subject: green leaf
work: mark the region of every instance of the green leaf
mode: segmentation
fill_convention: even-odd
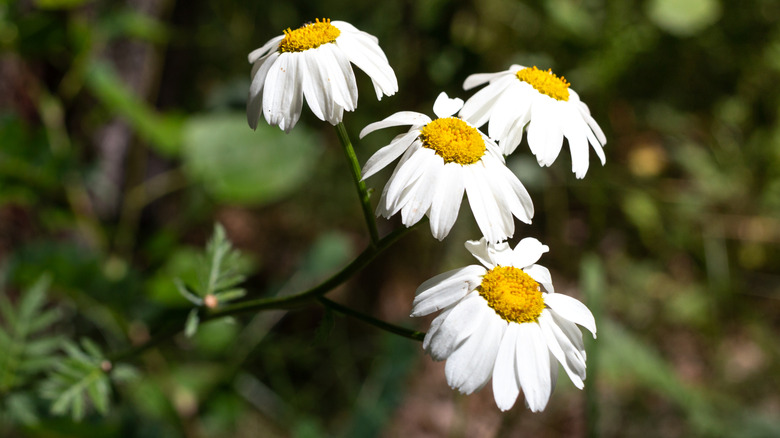
[[[174,117],[158,113],[145,102],[138,98],[136,94],[128,88],[109,65],[101,62],[94,62],[88,69],[86,76],[86,85],[89,89],[107,109],[124,118],[142,137],[153,145],[157,151],[167,155],[177,154],[181,141],[181,121]]]
[[[190,312],[185,323],[185,335],[188,337],[192,337],[197,331],[199,323],[199,318],[198,309],[194,307]]]
[[[0,395],[10,391],[17,385],[21,384],[33,374],[53,365],[52,358],[56,357],[55,350],[61,340],[61,336],[53,335],[46,335],[42,333],[59,319],[59,312],[52,310],[42,312],[42,308],[45,302],[45,295],[51,279],[47,276],[42,276],[29,288],[22,292],[15,307],[4,294],[0,296],[0,307],[3,317],[3,322],[0,326],[0,346],[2,350],[0,357]],[[4,404],[0,402],[0,410]]]
[[[99,347],[91,341],[85,338],[81,342],[83,350],[74,343],[67,341],[62,344],[62,348],[66,353],[68,357],[58,363],[55,371],[51,373],[41,385],[41,396],[52,401],[50,412],[56,415],[64,415],[69,412],[72,419],[77,422],[83,419],[91,405],[98,413],[103,414],[108,412],[111,391],[108,376],[103,368],[106,359]]]
[[[175,278],[174,283],[178,292],[186,299],[191,302],[195,305],[198,306],[202,305],[202,299],[197,296],[191,292],[190,292],[188,288],[180,278]]]
[[[255,133],[249,128],[244,113],[228,113],[193,117],[184,125],[183,156],[187,172],[195,179],[201,182],[207,191],[219,201],[242,204],[262,205],[278,200],[288,195],[305,183],[318,161],[321,150],[317,145],[320,141],[301,124],[288,135],[277,128],[261,123]]]
[[[242,298],[246,295],[246,290],[241,288],[233,288],[235,289],[230,289],[220,292],[216,293],[215,295],[220,303],[228,302]]]

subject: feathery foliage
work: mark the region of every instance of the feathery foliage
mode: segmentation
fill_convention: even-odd
[[[199,308],[204,307],[213,308],[222,303],[242,298],[246,294],[246,290],[237,286],[245,280],[244,270],[245,264],[241,261],[242,256],[240,252],[234,249],[232,243],[228,238],[222,224],[216,223],[214,229],[214,233],[207,244],[204,257],[198,271],[198,283],[191,288],[178,278],[175,279],[176,286],[181,295],[198,307],[191,309],[185,324],[185,333],[188,337],[194,335],[197,331],[199,320]]]
[[[61,337],[46,332],[60,317],[59,311],[52,309],[44,309],[46,293],[51,281],[48,276],[42,276],[30,288],[23,291],[14,305],[5,294],[0,295],[0,353],[0,408],[6,416],[25,424],[36,423],[37,418],[32,397],[20,388],[28,383],[32,376],[53,366],[57,361],[56,351],[61,341]]]

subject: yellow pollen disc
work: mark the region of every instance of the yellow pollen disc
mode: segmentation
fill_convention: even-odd
[[[334,26],[330,24],[331,19],[324,19],[321,21],[316,18],[316,22],[307,24],[295,30],[288,29],[284,31],[285,36],[278,46],[278,52],[300,52],[318,47],[324,44],[333,43],[340,34],[340,30]]]
[[[555,99],[563,101],[568,101],[569,97],[569,89],[570,84],[563,76],[559,77],[552,73],[550,69],[546,71],[537,69],[536,66],[529,68],[525,68],[517,72],[516,75],[519,80],[526,82],[533,86],[536,90]]]
[[[539,284],[519,268],[498,266],[486,273],[478,290],[480,295],[487,301],[489,306],[502,318],[509,322],[523,323],[530,322],[537,322],[540,315],[545,306]]]
[[[427,124],[421,131],[420,138],[424,147],[434,150],[436,154],[442,157],[446,163],[454,162],[462,165],[473,164],[479,161],[484,154],[486,149],[484,141],[476,128],[470,126],[461,119],[453,117],[437,119]]]

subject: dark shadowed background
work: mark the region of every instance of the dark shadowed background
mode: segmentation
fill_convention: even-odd
[[[365,247],[369,240],[335,130],[304,109],[301,121],[289,135],[262,122],[255,133],[248,128],[244,112],[250,70],[246,55],[285,29],[324,17],[347,21],[377,37],[399,79],[400,92],[377,102],[367,75],[358,71],[359,107],[344,120],[362,162],[399,132],[380,131],[359,142],[356,134],[367,124],[404,109],[429,113],[439,91],[467,99],[461,83],[470,74],[503,70],[513,63],[550,68],[570,81],[608,136],[604,168],[591,152],[591,168],[583,181],[574,178],[566,149],[551,168],[540,169],[524,142],[507,162],[531,193],[537,211],[532,226],[518,224],[514,241],[534,235],[552,248],[540,261],[551,269],[557,289],[583,300],[596,314],[600,338],[590,346],[586,391],[578,391],[563,374],[545,412],[532,415],[521,403],[504,415],[495,406],[490,387],[466,397],[447,387],[442,366],[424,355],[418,342],[398,337],[314,305],[292,312],[272,311],[204,324],[192,339],[180,335],[129,361],[138,373],[130,383],[115,384],[106,416],[89,409],[81,423],[53,413],[38,387],[41,371],[15,378],[7,362],[0,375],[0,436],[253,437],[385,436],[424,437],[605,437],[780,436],[780,123],[780,3],[770,0],[654,0],[432,1],[40,0],[5,0],[0,5],[0,263],[5,296],[13,303],[45,272],[52,278],[44,307],[57,310],[59,318],[46,332],[76,340],[87,337],[108,353],[145,340],[167,324],[183,321],[191,305],[177,293],[173,278],[189,279],[217,220],[243,254],[250,298],[302,291],[342,267]],[[423,225],[328,297],[372,315],[408,327],[426,331],[429,321],[408,318],[415,287],[431,276],[473,262],[462,242],[480,237],[466,208],[445,242],[435,241]],[[380,191],[390,172],[369,178],[369,186]],[[387,234],[401,223],[379,219],[380,233]]]

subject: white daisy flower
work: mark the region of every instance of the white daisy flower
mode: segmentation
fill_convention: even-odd
[[[524,186],[506,166],[497,145],[474,127],[453,116],[463,105],[462,99],[449,99],[445,93],[441,93],[434,104],[433,111],[440,118],[432,120],[424,114],[413,112],[400,112],[365,127],[360,134],[361,138],[373,131],[391,126],[412,125],[409,131],[396,137],[390,144],[380,149],[368,160],[363,169],[363,179],[368,178],[403,154],[400,162],[384,188],[376,213],[387,218],[401,211],[403,225],[409,227],[416,223],[425,215],[429,217],[431,230],[434,237],[441,240],[449,233],[458,215],[464,191],[468,197],[472,212],[483,235],[491,242],[498,242],[512,236],[514,232],[513,216],[529,224],[533,213],[532,201]]]
[[[343,111],[354,111],[357,105],[358,92],[351,62],[362,70],[371,78],[378,99],[395,94],[398,90],[397,79],[375,37],[359,30],[346,21],[317,20],[294,30],[288,29],[248,55],[248,60],[253,66],[251,74],[252,79],[247,107],[247,117],[250,127],[255,130],[261,113],[270,125],[277,125],[287,133],[294,127],[300,116],[304,97],[312,111],[318,118],[335,125],[342,121]]]
[[[496,245],[488,244],[484,238],[479,241],[468,241],[465,246],[484,266],[474,265],[446,272],[428,280],[417,289],[411,316],[417,317],[439,311],[424,339],[423,348],[436,360],[446,360],[445,371],[447,382],[462,393],[469,394],[482,388],[491,377],[495,401],[501,410],[508,410],[513,406],[522,388],[528,408],[536,413],[545,408],[555,384],[560,363],[576,387],[582,389],[586,375],[586,353],[578,323],[596,336],[595,321],[590,311],[579,301],[566,295],[554,293],[550,273],[547,268],[535,263],[549,248],[533,238],[524,238],[512,251],[506,241]]]
[[[518,65],[513,65],[506,71],[496,73],[471,75],[464,81],[464,89],[468,90],[485,83],[490,83],[470,98],[459,113],[460,117],[479,127],[489,121],[488,134],[499,143],[505,155],[511,154],[521,142],[527,125],[528,145],[542,167],[551,165],[560,153],[564,136],[568,141],[572,156],[572,170],[578,178],[584,178],[589,166],[589,144],[592,146],[603,165],[606,161],[602,146],[606,144],[606,138],[587,107],[563,77],[558,77],[549,70],[540,70],[535,67],[528,68]]]

